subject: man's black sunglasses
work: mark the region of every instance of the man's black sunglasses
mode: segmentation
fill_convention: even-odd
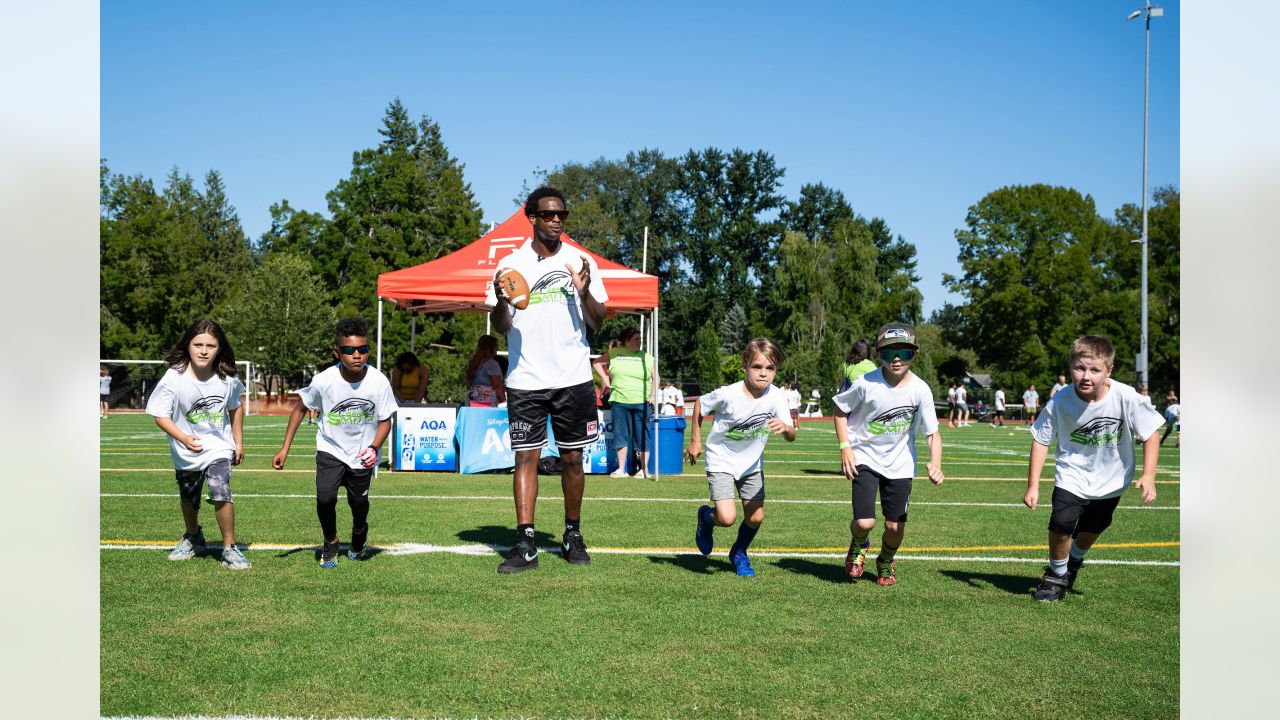
[[[569,210],[541,210],[534,212],[535,215],[545,221],[549,221],[557,217],[562,222],[566,220],[569,214]]]
[[[349,356],[358,353],[364,355],[369,354],[370,347],[367,343],[359,346],[341,345],[337,347],[341,354]]]

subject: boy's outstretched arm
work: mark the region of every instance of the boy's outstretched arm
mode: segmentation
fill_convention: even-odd
[[[834,419],[835,431],[840,450],[842,471],[846,478],[852,481],[857,475],[857,463],[855,454],[848,439],[847,414],[837,403],[834,409]]]
[[[701,429],[702,415],[701,410],[700,397],[694,399],[691,430],[691,439],[685,451],[685,456],[691,463],[696,465],[698,458],[701,454],[702,450],[701,439]]]
[[[930,460],[926,465],[926,471],[931,482],[936,485],[940,484],[944,481],[945,477],[941,468],[942,446],[940,433],[936,432],[926,436],[926,442],[930,452]]]
[[[297,430],[307,410],[304,403],[300,400],[291,410],[286,429],[281,449],[273,456],[272,467],[277,470],[284,469],[288,453]]]
[[[1150,504],[1156,499],[1155,476],[1159,451],[1159,432],[1153,432],[1143,443],[1143,470],[1135,485],[1141,492],[1142,501],[1146,504]]]
[[[1023,499],[1024,504],[1030,509],[1035,510],[1038,502],[1039,482],[1041,474],[1048,452],[1048,446],[1033,440],[1030,454],[1028,476],[1028,486]]]

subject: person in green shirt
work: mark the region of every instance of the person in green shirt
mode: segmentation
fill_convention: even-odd
[[[641,351],[641,332],[633,327],[623,329],[619,336],[621,345],[598,357],[592,364],[601,381],[601,391],[609,393],[612,409],[613,437],[619,466],[610,477],[626,477],[627,454],[640,451],[640,466],[634,477],[647,477],[648,452],[646,427],[649,420],[649,401],[656,389],[653,356]]]
[[[877,368],[876,363],[870,359],[871,344],[867,339],[859,338],[853,344],[847,356],[843,369],[843,375],[838,392],[843,392],[859,377]]]

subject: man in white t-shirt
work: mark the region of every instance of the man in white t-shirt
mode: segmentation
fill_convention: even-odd
[[[1134,436],[1143,442],[1143,472],[1135,484],[1147,505],[1156,499],[1155,476],[1160,442],[1155,434],[1164,420],[1131,386],[1110,379],[1115,351],[1111,341],[1101,336],[1083,336],[1072,344],[1069,365],[1073,383],[1052,397],[1031,429],[1033,439],[1024,504],[1034,511],[1038,503],[1040,475],[1051,444],[1056,440],[1055,478],[1048,538],[1050,563],[1034,596],[1045,603],[1060,600],[1073,586],[1088,550],[1112,521],[1114,510],[1135,475]]]
[[[999,385],[994,396],[994,416],[990,424],[993,427],[997,427],[997,422],[1000,427],[1004,427],[1005,399],[1005,394],[1003,385]]]
[[[967,391],[962,383],[956,386],[955,395],[956,407],[957,411],[958,427],[966,427],[970,424],[968,421],[970,412],[967,402]]]
[[[1025,422],[1028,424],[1032,423],[1036,418],[1039,402],[1039,397],[1034,384],[1031,384],[1022,396],[1026,418]]]
[[[695,543],[702,555],[709,555],[713,548],[713,527],[731,527],[736,520],[735,489],[743,507],[743,522],[728,556],[738,576],[753,577],[755,572],[746,553],[763,520],[765,495],[763,465],[763,454],[769,435],[780,435],[790,442],[797,436],[783,393],[771,384],[785,358],[782,349],[770,339],[756,338],[748,343],[742,354],[745,379],[698,397],[695,401],[690,443],[685,456],[695,464],[701,452],[701,422],[704,414],[715,416],[706,447],[706,468],[710,498],[715,506],[702,505],[697,512]]]
[[[846,573],[855,580],[863,575],[870,534],[875,525],[875,498],[878,489],[885,521],[880,554],[876,560],[878,585],[896,585],[895,557],[904,535],[911,485],[917,466],[915,437],[923,431],[931,455],[925,469],[929,478],[935,485],[945,481],[941,467],[942,447],[931,388],[909,370],[918,348],[913,327],[905,323],[890,323],[881,327],[875,343],[881,367],[858,378],[848,390],[835,396],[835,429],[840,448],[842,471],[852,483],[854,514],[850,527],[852,539],[845,563]]]
[[[947,394],[948,412],[948,427],[956,428],[956,418],[957,414],[956,399],[956,383],[953,381],[949,386]]]
[[[1059,391],[1068,386],[1065,375],[1060,374],[1057,379],[1057,381],[1052,387],[1049,395],[1049,399],[1052,399]]]
[[[289,417],[282,447],[273,458],[272,465],[277,470],[283,469],[294,437],[307,409],[319,410],[316,441],[317,514],[323,533],[321,568],[336,568],[340,546],[336,522],[337,488],[345,486],[353,519],[348,560],[364,560],[368,533],[369,492],[373,468],[391,428],[391,418],[399,407],[389,381],[376,369],[367,364],[369,351],[367,323],[361,317],[339,320],[331,353],[338,362],[313,377],[309,386],[298,391],[301,403],[293,407]]]
[[[100,367],[100,375],[99,379],[100,385],[99,407],[100,415],[100,419],[105,418],[109,415],[109,396],[112,379],[105,367]]]
[[[529,194],[524,207],[533,229],[533,239],[500,261],[492,283],[487,287],[486,299],[494,329],[506,333],[509,361],[506,383],[511,445],[515,453],[514,497],[516,508],[516,541],[497,570],[501,573],[518,573],[539,566],[534,534],[538,458],[547,441],[546,428],[549,417],[560,454],[566,527],[561,542],[562,556],[571,564],[588,565],[590,560],[580,528],[581,507],[584,488],[582,449],[596,441],[599,431],[587,333],[601,327],[608,295],[593,258],[562,241],[563,225],[568,215],[564,196],[555,188],[541,187]],[[496,278],[507,268],[515,268],[530,287],[529,305],[522,310],[509,303]]]

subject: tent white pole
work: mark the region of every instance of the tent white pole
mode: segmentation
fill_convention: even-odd
[[[377,322],[377,341],[376,362],[379,372],[382,372],[382,341],[383,319],[383,305],[381,296],[377,296],[378,315]],[[373,476],[378,478],[379,470],[379,463],[375,463],[373,470]]]
[[[252,362],[249,362],[246,372],[246,415],[252,415],[252,401],[253,395],[252,391],[253,383],[253,366]]]
[[[642,264],[641,273],[647,272],[647,255],[648,233],[647,224],[644,228],[642,247]],[[645,316],[641,313],[640,320],[640,331],[642,339],[647,339],[645,336]],[[652,343],[648,347],[653,348]],[[655,357],[656,360],[656,352]]]
[[[660,381],[661,377],[659,355],[658,322],[658,308],[656,303],[651,312],[653,317],[651,325],[652,333],[652,339],[651,346],[653,350],[654,363],[653,406],[655,410],[654,445],[652,452],[654,460],[654,468],[653,479],[655,483],[660,480],[660,443],[659,439],[660,425],[658,420],[660,407]]]
[[[411,352],[416,352],[415,342],[416,344],[416,320],[417,314],[411,310]]]

